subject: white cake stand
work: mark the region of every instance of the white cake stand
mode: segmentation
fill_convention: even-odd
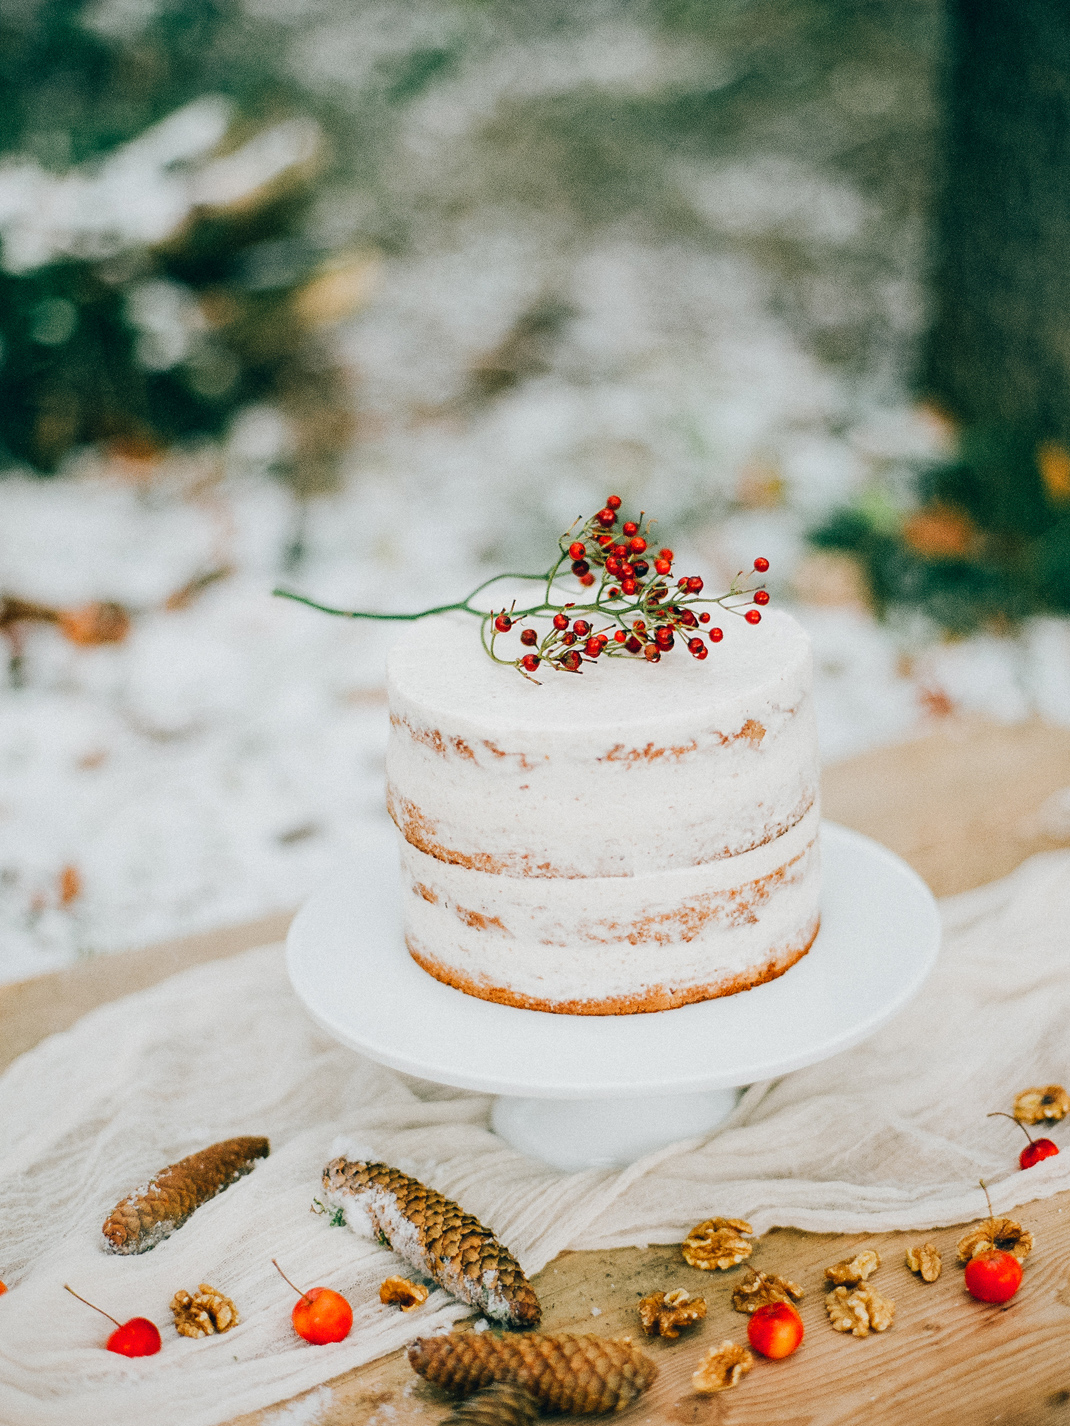
[[[289,974],[296,993],[319,1026],[343,1043],[387,1066],[438,1083],[494,1094],[492,1126],[510,1145],[564,1170],[628,1163],[673,1141],[710,1131],[732,1111],[741,1088],[826,1059],[868,1038],[914,997],[934,964],[940,945],[940,919],[930,890],[904,862],[872,840],[834,824],[822,825],[822,928],[809,954],[778,979],[741,994],[661,1012],[620,1016],[571,1016],[519,1009],[473,998],[435,980],[411,960],[402,940],[398,857],[394,840],[372,842],[349,874],[326,885],[306,902],[290,929],[287,951]]]

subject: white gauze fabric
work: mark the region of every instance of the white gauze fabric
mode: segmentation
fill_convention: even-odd
[[[561,1174],[509,1150],[488,1128],[489,1098],[408,1080],[329,1041],[313,1026],[288,988],[280,946],[268,947],[190,971],[93,1012],[23,1056],[0,1081],[0,1275],[12,1289],[0,1299],[0,1420],[7,1426],[139,1426],[151,1421],[210,1426],[301,1392],[469,1313],[439,1290],[413,1315],[378,1303],[379,1282],[405,1267],[390,1251],[308,1212],[327,1159],[344,1148],[401,1166],[457,1200],[495,1230],[532,1273],[563,1250],[675,1242],[697,1221],[714,1214],[746,1217],[761,1232],[775,1225],[848,1232],[935,1227],[982,1216],[979,1177],[990,1183],[996,1212],[1070,1188],[1070,1151],[1019,1173],[1020,1130],[984,1116],[1028,1085],[1070,1081],[1070,853],[1038,855],[1004,881],[943,903],[947,940],[937,969],[915,1003],[868,1043],[812,1068],[748,1089],[729,1123],[709,1139],[678,1144],[624,1170]],[[103,1253],[99,1228],[111,1207],[152,1172],[210,1143],[235,1134],[267,1134],[272,1154],[154,1250],[134,1258]],[[342,1343],[314,1348],[295,1337],[289,1321],[294,1296],[271,1267],[272,1256],[302,1286],[327,1285],[345,1294],[354,1306],[354,1330]],[[203,1280],[235,1299],[244,1320],[227,1334],[194,1341],[176,1336],[168,1311],[172,1295]],[[162,1328],[163,1350],[151,1358],[129,1360],[101,1350],[110,1326],[62,1290],[65,1282],[122,1320],[145,1314]]]

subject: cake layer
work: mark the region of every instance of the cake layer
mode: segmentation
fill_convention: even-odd
[[[784,835],[746,853],[700,866],[621,877],[554,880],[497,876],[439,860],[402,841],[404,926],[409,953],[432,975],[468,993],[507,1004],[565,1013],[616,1014],[658,1010],[740,991],[781,974],[807,951],[817,931],[820,878],[817,808],[813,808]]]
[[[441,862],[516,878],[627,877],[703,865],[763,846],[790,831],[817,803],[817,764],[809,640],[790,615],[767,611],[756,628],[729,614],[718,617],[726,635],[701,663],[679,648],[655,664],[607,659],[577,675],[547,670],[538,685],[491,661],[481,649],[477,621],[462,615],[416,623],[391,651],[388,674],[392,726],[387,755],[388,809],[408,843]]]

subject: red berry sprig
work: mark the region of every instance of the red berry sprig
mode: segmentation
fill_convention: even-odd
[[[274,592],[328,613],[354,618],[411,620],[442,612],[463,611],[481,618],[483,647],[495,661],[514,667],[529,680],[542,667],[575,674],[604,658],[633,658],[656,664],[680,642],[697,661],[708,658],[709,647],[723,641],[723,629],[709,626],[711,614],[694,606],[714,605],[757,626],[771,597],[763,584],[750,585],[750,579],[768,572],[769,560],[758,556],[750,573],[739,572],[726,595],[702,598],[704,583],[699,575],[682,575],[671,583],[676,555],[669,546],[650,552],[651,520],[621,518],[622,498],[611,494],[601,509],[560,538],[558,558],[544,575],[494,575],[461,601],[411,614],[389,614],[333,609],[283,589]],[[485,610],[472,605],[474,598],[501,579],[538,581],[544,586],[541,601],[528,607]],[[572,575],[580,585],[579,599],[559,600],[559,583]],[[498,641],[514,635],[522,649],[506,652]],[[547,621],[551,627],[541,634],[531,622]]]
[[[65,1283],[64,1288],[82,1303],[105,1316],[115,1324],[116,1330],[111,1333],[105,1343],[106,1350],[131,1358],[157,1354],[161,1349],[161,1338],[159,1330],[151,1320],[143,1317],[135,1317],[121,1323],[104,1310],[79,1295]]]
[[[1006,1117],[1016,1123],[1026,1135],[1028,1143],[1019,1156],[1020,1169],[1024,1170],[1047,1158],[1057,1155],[1060,1151],[1057,1145],[1049,1138],[1033,1139],[1025,1125],[1013,1116],[1001,1111],[994,1111],[987,1117]]]

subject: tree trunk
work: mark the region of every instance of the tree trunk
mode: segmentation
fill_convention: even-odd
[[[1070,438],[1070,4],[1065,0],[950,0],[950,57],[946,114],[946,175],[936,223],[935,318],[927,356],[926,386],[966,427],[1004,426],[1033,443]]]

